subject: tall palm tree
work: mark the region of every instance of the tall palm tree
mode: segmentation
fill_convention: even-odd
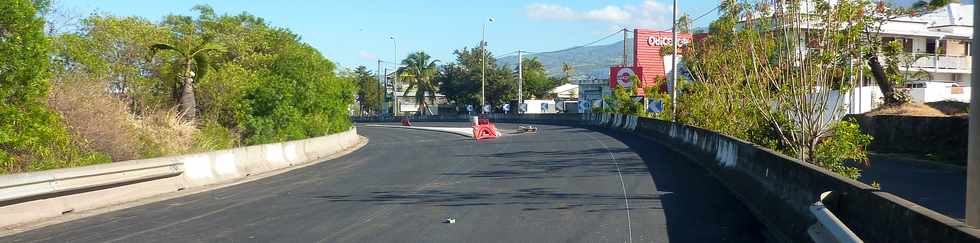
[[[405,91],[412,91],[414,87],[415,96],[418,106],[418,114],[424,114],[428,109],[428,105],[425,98],[429,94],[430,100],[434,101],[438,86],[434,80],[438,73],[438,68],[436,64],[440,60],[430,60],[431,56],[422,51],[409,54],[401,63],[405,67],[400,68],[398,72],[400,79],[408,83],[408,87]]]
[[[575,67],[570,64],[566,63],[562,63],[561,70],[563,72],[564,76],[562,82],[563,83],[569,83],[570,81],[570,77],[571,73],[575,72]]]
[[[195,79],[200,80],[204,78],[210,65],[207,54],[210,52],[220,52],[225,50],[224,46],[212,42],[206,38],[199,43],[195,43],[189,40],[177,41],[173,43],[159,43],[155,44],[150,47],[150,57],[152,58],[158,52],[162,50],[170,50],[177,53],[177,57],[174,61],[178,80],[180,87],[180,94],[177,101],[179,105],[180,114],[187,119],[192,120],[196,119],[197,107],[194,86]]]

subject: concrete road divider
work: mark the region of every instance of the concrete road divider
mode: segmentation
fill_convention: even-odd
[[[194,154],[110,163],[83,167],[4,175],[0,177],[0,228],[55,217],[65,213],[93,209],[136,200],[183,189],[236,180],[247,176],[316,161],[356,146],[361,139],[353,128],[347,131],[326,136],[279,143],[258,145]]]

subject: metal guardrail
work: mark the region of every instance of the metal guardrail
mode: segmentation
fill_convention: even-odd
[[[818,221],[808,229],[808,233],[813,241],[819,243],[826,242],[849,243],[863,243],[863,241],[829,210],[824,205],[824,200],[831,196],[832,192],[828,191],[821,194],[819,199],[809,207],[810,211]]]
[[[0,206],[16,203],[23,201],[56,196],[61,194],[73,192],[80,192],[115,186],[141,182],[177,176],[184,172],[178,161],[173,163],[161,164],[151,163],[147,166],[138,166],[134,168],[119,170],[107,169],[106,171],[93,173],[83,173],[74,175],[70,172],[59,173],[59,171],[44,172],[40,175],[28,175],[22,179],[12,179],[13,183],[5,184],[0,184],[0,192],[4,192],[0,197]],[[69,180],[80,179],[148,170],[163,168],[171,166],[171,170],[166,170],[157,172],[142,174],[135,177],[126,177],[107,180],[101,180],[91,183],[84,183],[76,185],[62,185],[58,183]],[[37,185],[37,187],[19,191],[4,191],[12,188],[29,186],[32,185]],[[63,174],[69,174],[69,176],[59,176]]]

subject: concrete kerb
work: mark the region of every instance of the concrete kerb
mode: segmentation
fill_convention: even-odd
[[[361,137],[356,134],[356,127],[344,132],[326,136],[282,143],[251,146],[196,154],[103,164],[83,167],[7,175],[0,176],[0,216],[0,228],[56,217],[68,212],[89,210],[137,200],[189,188],[233,181],[250,175],[287,168],[294,165],[311,163],[345,150],[360,143]]]

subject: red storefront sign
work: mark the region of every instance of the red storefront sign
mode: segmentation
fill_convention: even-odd
[[[618,87],[631,88],[638,86],[643,87],[641,84],[634,84],[632,77],[636,76],[637,80],[642,80],[642,68],[638,67],[610,67],[610,86],[613,90]]]
[[[656,78],[666,76],[666,70],[663,56],[660,50],[664,47],[672,44],[672,34],[668,31],[656,31],[641,29],[634,29],[634,66],[641,69],[636,71],[642,82],[641,87],[650,87],[657,85]],[[677,33],[678,44],[679,49],[691,43],[692,35],[688,33]]]

